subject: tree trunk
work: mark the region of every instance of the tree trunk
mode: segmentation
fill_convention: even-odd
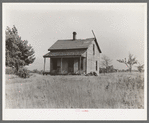
[[[104,75],[105,75],[106,69],[102,70],[104,71]]]
[[[17,62],[16,64],[16,69],[17,73],[19,69],[19,64]]]
[[[130,68],[130,74],[132,69],[133,68]]]

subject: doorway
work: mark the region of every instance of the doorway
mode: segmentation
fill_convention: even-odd
[[[74,63],[74,59],[70,58],[68,60],[68,72],[74,72],[74,65],[73,67]]]
[[[53,70],[57,70],[57,59],[53,59]]]

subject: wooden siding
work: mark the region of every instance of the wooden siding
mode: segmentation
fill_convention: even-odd
[[[99,74],[99,68],[100,58],[100,54],[96,44],[94,40],[90,45],[88,49],[87,50],[87,73],[91,72],[95,72],[94,71],[98,74]],[[95,54],[93,54],[93,43],[95,46]],[[98,68],[96,71],[96,60],[98,62],[97,67]]]

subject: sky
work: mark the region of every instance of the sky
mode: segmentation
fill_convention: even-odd
[[[15,25],[22,40],[28,40],[29,44],[31,44],[35,51],[36,59],[33,64],[29,65],[28,69],[32,70],[34,69],[43,70],[44,61],[43,56],[44,54],[48,53],[48,49],[58,40],[63,39],[72,39],[73,35],[72,34],[74,31],[77,32],[77,39],[93,38],[92,29],[96,36],[99,45],[102,52],[100,59],[101,60],[102,55],[105,55],[112,59],[112,65],[117,69],[127,69],[126,65],[125,65],[116,61],[119,59],[128,58],[129,53],[133,54],[141,64],[144,64],[144,56],[145,58],[144,50],[146,47],[144,45],[146,41],[146,20],[146,4],[140,3],[141,4],[133,3],[108,3],[48,3],[3,3],[3,33],[5,32],[7,25],[11,28]],[[48,58],[46,61],[46,68],[48,71],[50,61]],[[132,69],[136,69],[136,64]]]

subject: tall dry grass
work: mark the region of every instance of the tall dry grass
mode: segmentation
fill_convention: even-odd
[[[5,102],[6,108],[22,108],[20,109],[27,108],[109,108],[124,108],[122,109],[131,108],[136,109],[140,108],[144,108],[144,82],[143,73],[111,73],[105,75],[101,73],[98,77],[92,76],[43,76],[38,74],[34,74],[30,78],[24,79],[19,78],[14,75],[6,75],[6,85]]]

